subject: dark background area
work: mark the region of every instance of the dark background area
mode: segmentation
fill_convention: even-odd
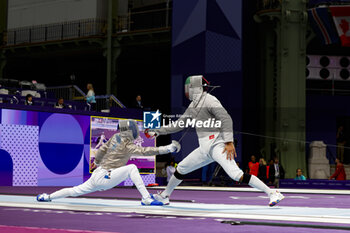
[[[8,63],[5,69],[5,77],[23,80],[43,82],[48,86],[71,85],[70,75],[74,74],[76,78],[74,83],[86,93],[86,84],[90,82],[94,85],[96,95],[105,95],[106,81],[106,59],[103,55],[103,50],[97,46],[84,45],[80,48],[74,45],[47,50],[41,49],[27,51],[23,50],[20,56],[16,55],[9,56]],[[136,95],[141,95],[145,107],[167,113],[171,112],[171,51],[171,39],[167,43],[132,45],[123,46],[121,53],[117,60],[117,79],[115,83],[117,92],[116,97],[129,108],[133,107]],[[260,74],[259,70],[258,29],[258,24],[252,19],[256,11],[257,1],[243,1],[242,27],[243,59],[242,63],[243,87],[242,132],[256,132],[259,128],[259,84]],[[242,148],[244,148],[243,164],[247,163],[251,154],[259,155],[259,138],[250,136],[242,136]],[[226,95],[221,89],[213,90],[212,94],[217,96],[221,100]],[[162,137],[158,139],[159,144],[170,142],[170,137]],[[151,10],[160,6],[156,5],[152,7],[140,8],[135,11]],[[237,110],[224,105],[230,114],[236,114]],[[220,81],[210,80],[210,74],[208,78],[214,86]],[[152,24],[152,21],[146,20],[145,23]],[[190,103],[185,100],[184,105]],[[241,134],[236,131],[236,135]]]
[[[40,48],[27,50],[24,48],[19,52],[8,55],[8,60],[4,73],[6,78],[43,82],[48,86],[71,85],[70,75],[74,74],[76,78],[74,83],[86,93],[86,83],[93,83],[97,96],[105,94],[106,84],[106,59],[100,46],[82,44],[78,46],[73,44],[47,49]],[[141,95],[145,107],[167,113],[171,113],[171,56],[171,37],[168,42],[133,45],[126,45],[122,47],[122,51],[117,61],[117,81],[112,85],[116,85],[116,95],[128,108],[133,107],[136,95]],[[242,91],[243,95],[241,131],[248,132],[261,133],[259,105],[262,97],[259,92],[261,76],[259,50],[259,25],[254,21],[253,17],[257,10],[257,0],[243,1],[242,40],[243,46],[242,71],[243,79]],[[350,48],[337,45],[323,46],[317,36],[308,43],[307,54],[313,54],[338,56],[350,54]],[[242,148],[244,148],[241,164],[243,168],[253,153],[260,158],[260,137],[242,135]],[[306,81],[307,88],[329,88],[333,85],[332,81],[311,81]],[[220,88],[212,92],[221,100],[225,95]],[[334,85],[350,89],[350,82],[334,83]],[[170,137],[163,137],[159,140],[159,144],[164,144],[170,142]],[[151,10],[160,6],[155,6],[137,9],[136,11]],[[148,25],[153,24],[153,19],[143,22]],[[231,115],[235,113],[235,109],[227,108]],[[215,86],[215,80],[210,80],[210,74],[208,80]],[[328,96],[329,104],[333,96]],[[189,104],[184,99],[184,105]],[[307,102],[312,105],[313,101]]]

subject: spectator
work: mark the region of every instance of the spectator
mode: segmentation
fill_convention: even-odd
[[[97,149],[107,142],[108,141],[104,133],[104,131],[102,131],[102,133],[100,137],[99,137],[97,141],[98,141],[98,143],[95,147],[95,149]]]
[[[269,162],[269,163],[266,167],[267,169],[266,170],[267,176],[266,174],[267,178],[267,182],[268,181],[270,180],[269,176],[270,172],[269,174],[270,168],[271,166],[275,166],[272,164],[274,164],[274,160],[272,158]]]
[[[60,97],[55,105],[55,108],[58,108],[63,109],[68,107],[64,104],[64,100],[63,97]]]
[[[306,180],[306,177],[303,175],[302,170],[303,169],[298,168],[296,171],[296,178],[295,176],[294,180]]]
[[[169,164],[166,168],[167,176],[167,181],[168,183],[170,179],[175,172],[175,161],[173,160],[171,160]]]
[[[255,155],[252,155],[251,158],[251,160],[248,164],[249,170],[249,174],[251,175],[258,176],[259,168],[259,164],[260,163],[256,162],[256,158]]]
[[[346,140],[344,131],[344,127],[342,126],[340,126],[337,131],[336,139],[337,143],[337,157],[340,158],[341,161],[344,161],[344,147],[346,143]]]
[[[30,94],[27,94],[26,96],[25,105],[34,105],[33,98],[34,97]]]
[[[337,158],[335,162],[336,162],[336,169],[334,173],[329,179],[333,179],[335,178],[337,180],[346,180],[346,175],[345,171],[344,166],[339,158]]]
[[[285,173],[283,168],[281,164],[279,164],[279,159],[275,157],[273,165],[270,165],[269,172],[269,179],[270,183],[271,183],[277,188],[279,188],[279,180],[284,178]]]
[[[87,91],[86,97],[87,103],[91,105],[91,110],[95,110],[96,105],[95,94],[93,87],[93,86],[90,82],[89,84],[88,82],[87,87],[88,93]]]
[[[267,165],[265,160],[262,158],[260,158],[259,163],[258,178],[262,181],[266,183],[267,181],[266,172],[267,168],[266,164]]]
[[[136,98],[135,104],[135,108],[143,109],[144,108],[142,102],[141,95],[137,95]]]

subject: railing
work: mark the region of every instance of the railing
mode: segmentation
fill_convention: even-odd
[[[108,110],[112,107],[114,107],[127,108],[113,95],[100,95],[102,96],[97,96],[95,97],[96,103],[96,111],[103,111]]]
[[[24,105],[25,105],[26,97],[18,95],[6,95],[0,94],[0,104],[7,104],[7,106]],[[35,98],[34,96],[33,100],[34,104],[33,106],[40,107],[51,108],[55,108],[55,104],[57,103],[57,99],[53,98],[54,99],[46,98]],[[88,105],[85,103],[74,101],[69,101],[65,100],[65,105],[66,105],[68,109],[82,111],[88,111]]]
[[[52,24],[42,25],[10,29],[7,32],[6,40],[8,45],[16,45],[20,44],[60,40],[76,38],[92,36],[100,35],[104,35],[106,32],[106,20],[102,19],[88,19],[84,20],[74,21]]]
[[[122,32],[142,30],[152,29],[159,28],[165,28],[171,26],[172,12],[172,8],[164,8],[162,9],[156,9],[144,11],[129,12],[128,15],[118,17],[117,32]]]
[[[47,87],[47,91],[48,95],[52,98],[56,98],[57,99],[61,97],[67,100],[83,101],[87,101],[85,99],[86,95],[85,94],[78,86],[74,85],[67,85],[65,86]],[[95,96],[96,104],[96,109],[94,110],[99,111],[109,109],[112,107],[115,107],[126,108],[124,104],[113,95],[102,95],[98,96]]]
[[[6,45],[16,45],[52,41],[61,41],[61,40],[95,36],[105,36],[107,32],[107,21],[104,19],[87,19],[83,20],[73,21],[59,23],[42,25],[18,28],[10,29],[5,33],[4,38]],[[160,28],[169,27],[171,24],[171,8],[166,8],[162,9],[156,9],[144,11],[130,12],[124,16],[119,16],[113,28],[114,33]]]
[[[63,86],[47,87],[46,89],[49,97],[59,99],[57,98],[61,98],[61,97],[67,100],[83,100],[85,96],[85,94],[78,86],[74,85],[67,85]]]

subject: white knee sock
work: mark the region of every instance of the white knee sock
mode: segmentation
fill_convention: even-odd
[[[51,194],[50,193],[50,198],[51,200],[60,198],[64,198],[70,196],[74,195],[73,194],[73,189],[71,188],[65,188],[60,190],[59,190]]]
[[[182,180],[177,179],[173,174],[172,177],[170,179],[166,188],[161,194],[163,197],[170,196],[173,191],[182,181]]]
[[[258,178],[256,176],[252,175],[251,174],[251,178],[248,184],[252,187],[253,187],[259,190],[264,192],[268,195],[270,195],[271,191],[271,189],[264,183]]]
[[[133,182],[138,190],[142,196],[142,198],[146,199],[146,198],[150,197],[150,195],[146,188],[142,179],[140,175],[138,170],[137,170],[136,166],[131,170],[130,175],[130,177]]]

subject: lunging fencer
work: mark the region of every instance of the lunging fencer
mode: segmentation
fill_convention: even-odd
[[[127,162],[132,155],[145,155],[147,156],[177,152],[181,149],[180,144],[176,141],[172,141],[172,143],[166,146],[154,147],[141,147],[134,144],[133,141],[139,137],[139,131],[137,123],[133,120],[119,120],[119,126],[120,132],[113,135],[108,141],[99,148],[96,154],[94,163],[92,165],[92,169],[95,169],[89,179],[82,184],[74,187],[61,189],[51,194],[42,193],[37,196],[37,201],[41,201],[45,202],[60,198],[68,197],[69,196],[74,197],[97,191],[109,190],[130,177],[131,179],[142,196],[141,205],[163,205],[163,203],[156,200],[153,197],[147,190],[144,184],[137,168],[134,164],[126,165]]]
[[[252,187],[264,192],[270,197],[269,206],[273,206],[280,202],[284,197],[280,192],[272,190],[254,175],[245,174],[237,165],[234,158],[237,157],[233,141],[233,124],[230,116],[217,98],[203,89],[209,84],[202,75],[199,75],[187,77],[185,84],[185,96],[191,100],[190,105],[182,116],[175,122],[157,129],[150,129],[146,131],[146,136],[153,137],[179,132],[184,129],[187,123],[191,122],[195,126],[199,142],[199,147],[193,151],[179,163],[174,174],[170,179],[166,189],[161,193],[154,195],[155,199],[165,204],[169,204],[169,197],[173,191],[182,181],[185,175],[193,171],[209,164],[215,161],[218,162],[225,171],[233,180],[248,184]],[[217,127],[204,127],[203,121],[214,120],[222,124]]]

